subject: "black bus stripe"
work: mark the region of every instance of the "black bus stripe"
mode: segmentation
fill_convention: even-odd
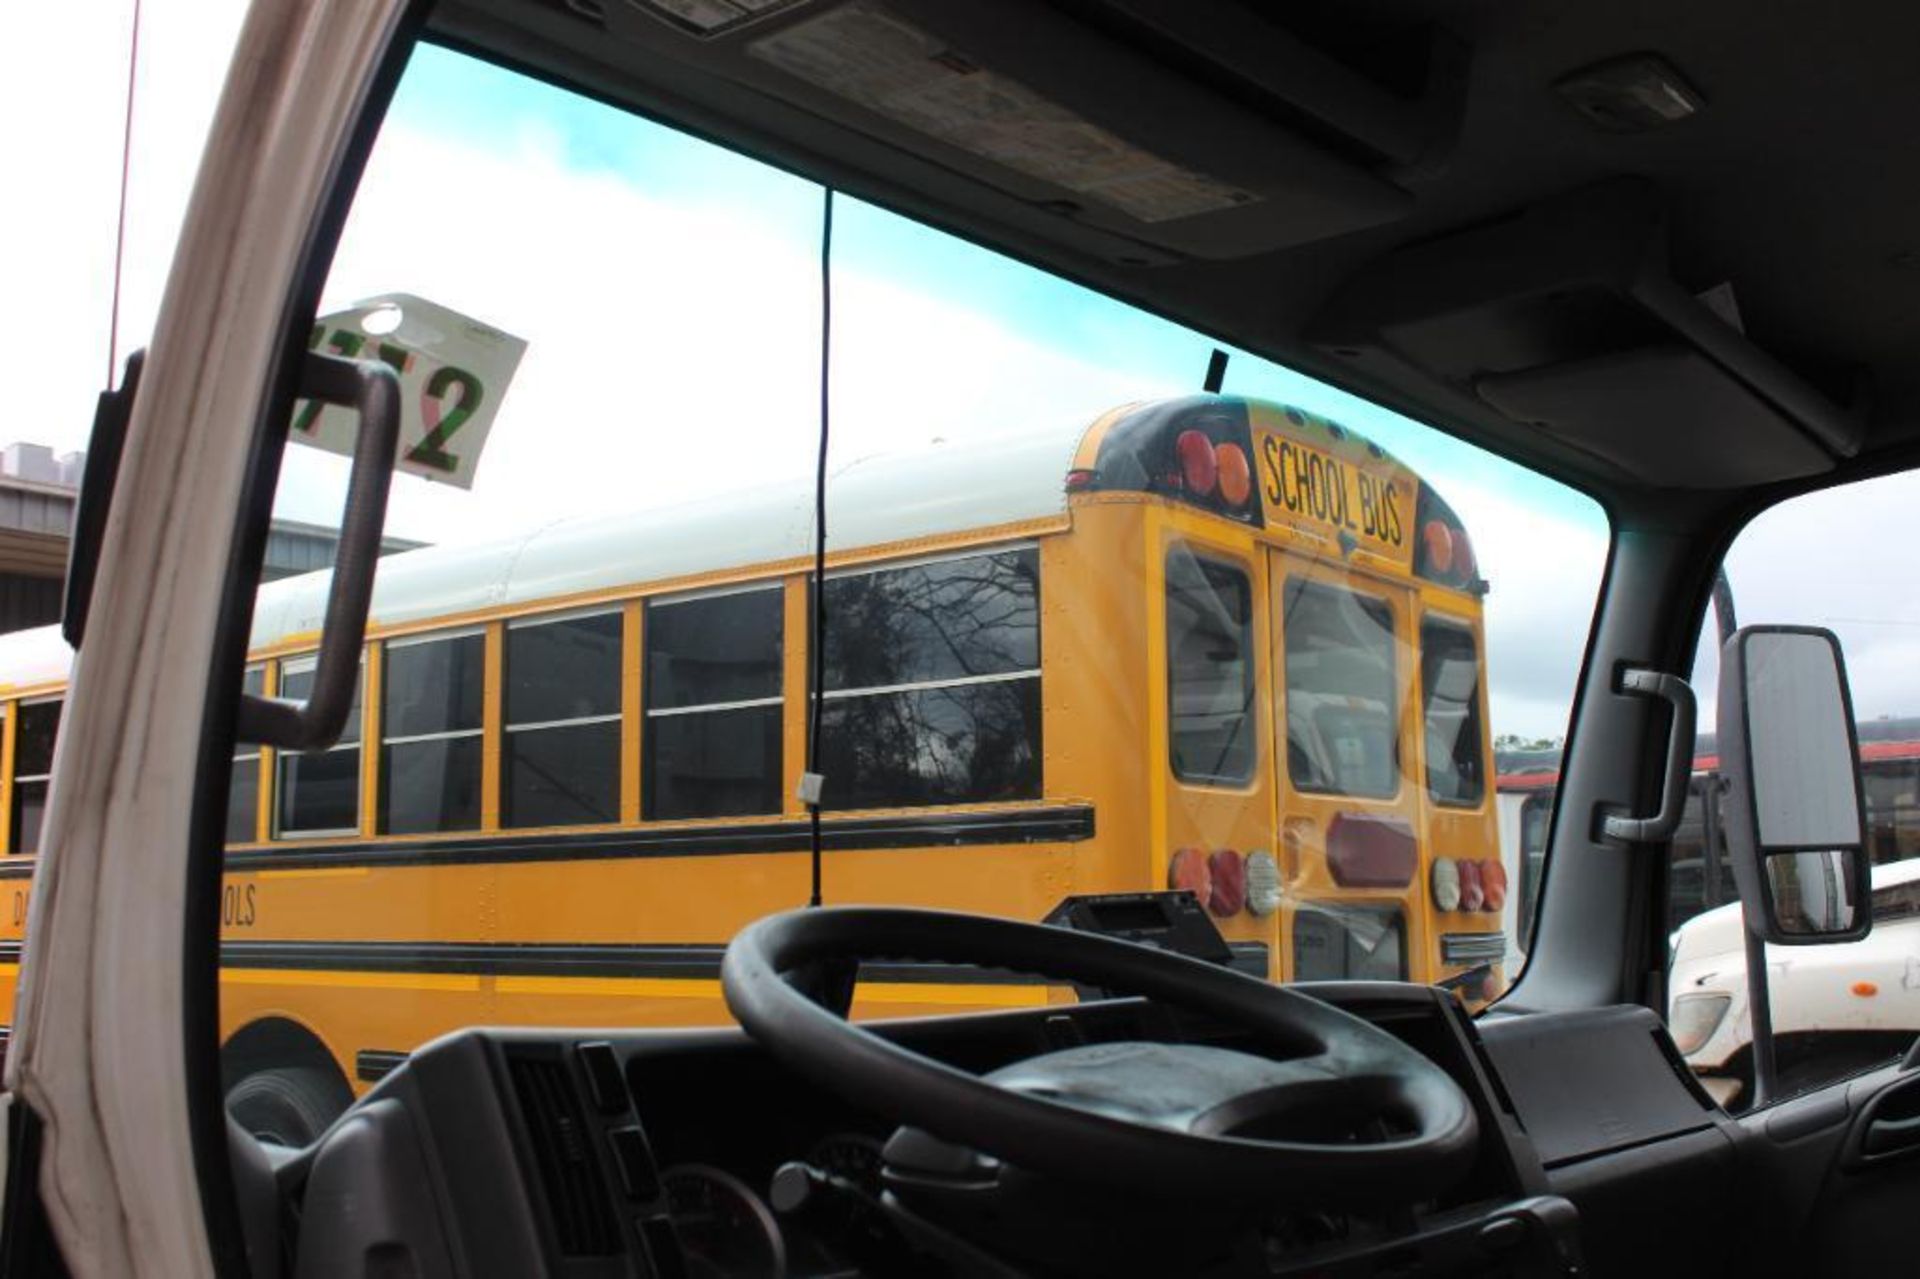
[[[221,964],[227,968],[466,975],[718,980],[725,945],[712,943],[656,944],[413,942],[229,941],[222,943]],[[1045,979],[1032,975],[960,965],[911,962],[862,964],[861,979],[868,981],[926,984],[1013,985],[1044,984]]]
[[[404,843],[288,843],[272,848],[231,853],[226,860],[230,871],[290,868],[489,864],[805,852],[811,845],[807,822],[788,821],[566,834],[472,836]],[[1000,844],[1080,842],[1093,836],[1093,808],[1082,804],[1005,811],[931,814],[831,820],[822,824],[825,851],[891,850]]]
[[[401,843],[377,842],[286,841],[274,847],[228,853],[225,864],[230,871],[290,869],[502,864],[807,852],[811,843],[807,822],[788,821],[564,834],[461,836]],[[1089,805],[1067,805],[968,813],[905,814],[871,818],[830,819],[822,824],[824,851],[881,851],[993,845],[1083,842],[1094,836],[1094,809]],[[0,879],[31,877],[34,862],[0,860]]]
[[[221,943],[221,967],[238,969],[439,974],[444,975],[718,980],[725,945],[717,943],[530,943],[346,941],[227,941]],[[1008,970],[929,962],[871,962],[861,965],[860,980],[901,984],[1024,985],[1047,984],[1045,977]],[[1232,942],[1232,967],[1263,977],[1268,973],[1268,946],[1262,942]],[[22,945],[19,940],[0,940],[0,962],[19,963]]]

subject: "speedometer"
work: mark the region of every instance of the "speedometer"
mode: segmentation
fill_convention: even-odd
[[[668,1169],[662,1176],[670,1212],[688,1258],[690,1273],[697,1279],[785,1279],[787,1268],[786,1248],[779,1226],[769,1208],[744,1182],[726,1171],[706,1165],[684,1164]]]

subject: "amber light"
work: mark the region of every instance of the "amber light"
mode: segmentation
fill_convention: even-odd
[[[1476,559],[1465,528],[1457,525],[1450,528],[1451,560],[1454,572],[1462,582],[1470,582],[1476,577]]]
[[[1246,454],[1238,444],[1229,442],[1217,445],[1214,449],[1220,496],[1227,505],[1234,508],[1244,507],[1251,497],[1252,482],[1250,465]]]
[[[1454,563],[1455,539],[1447,524],[1438,519],[1429,519],[1422,530],[1425,546],[1427,564],[1434,573],[1443,576],[1451,575]]]
[[[1212,442],[1203,431],[1189,429],[1181,433],[1175,440],[1175,454],[1185,488],[1195,496],[1206,497],[1214,494],[1219,478],[1218,463]]]
[[[1171,890],[1192,892],[1202,904],[1210,905],[1213,893],[1212,875],[1207,856],[1201,849],[1189,847],[1179,849],[1168,862],[1168,886]]]
[[[1850,987],[1850,992],[1856,996],[1866,998],[1878,995],[1878,987],[1876,983],[1869,981],[1863,980],[1854,982]]]

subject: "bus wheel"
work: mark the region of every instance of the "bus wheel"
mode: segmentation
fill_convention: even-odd
[[[311,1146],[352,1101],[352,1095],[331,1072],[307,1066],[265,1068],[242,1078],[227,1092],[226,1107],[241,1127],[260,1140],[295,1149]]]

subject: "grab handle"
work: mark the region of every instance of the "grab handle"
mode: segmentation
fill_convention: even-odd
[[[1662,797],[1658,811],[1648,816],[1635,817],[1620,813],[1607,813],[1601,821],[1601,836],[1606,839],[1626,843],[1667,840],[1677,828],[1683,814],[1695,740],[1697,710],[1695,696],[1689,684],[1678,676],[1644,668],[1626,668],[1620,672],[1618,693],[1661,700],[1668,702],[1672,712],[1669,746]]]
[[[360,422],[310,697],[303,703],[248,694],[240,702],[237,729],[239,739],[295,751],[325,749],[338,740],[352,707],[401,424],[400,380],[385,362],[351,360],[310,352],[303,370],[301,396],[355,410]]]

